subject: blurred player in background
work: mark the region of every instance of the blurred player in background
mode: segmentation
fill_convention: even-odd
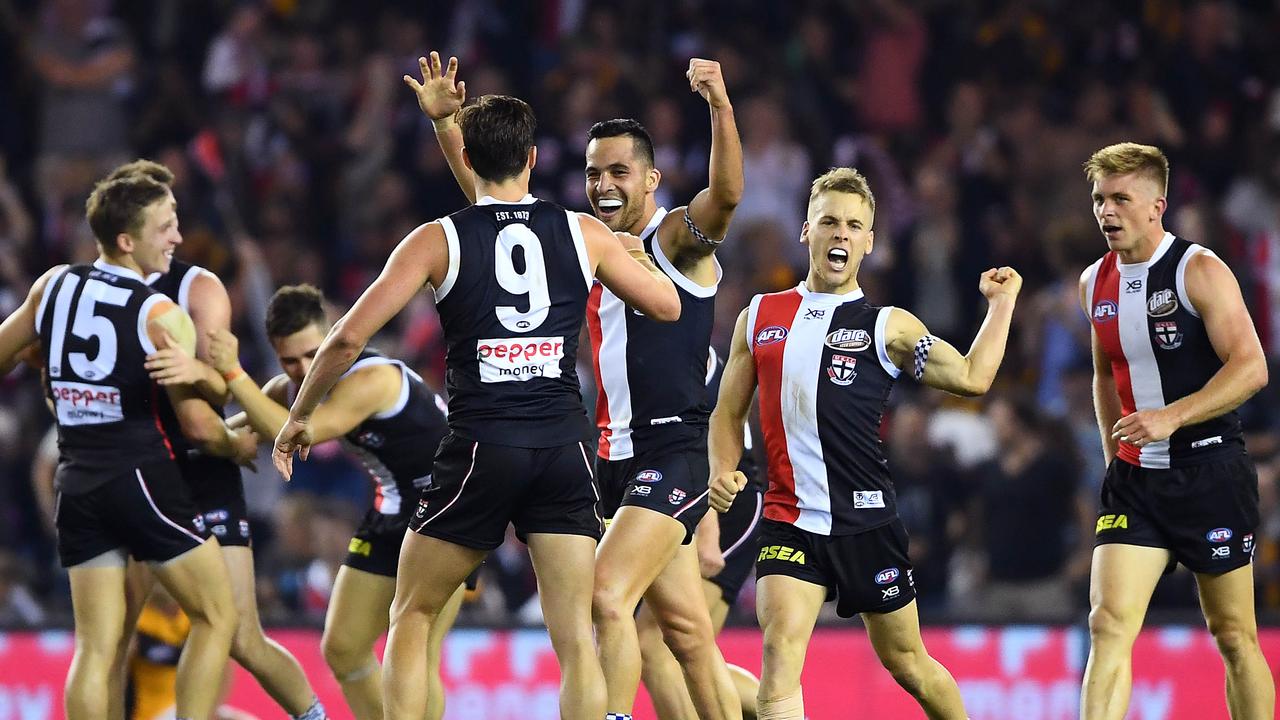
[[[1167,232],[1163,226],[1169,170],[1167,157],[1156,147],[1125,142],[1100,149],[1085,163],[1095,217],[1110,250],[1080,276],[1080,303],[1092,325],[1095,409],[1108,468],[1102,487],[1090,586],[1090,652],[1082,688],[1082,717],[1088,720],[1120,720],[1127,712],[1132,682],[1131,654],[1158,579],[1180,562],[1195,573],[1203,614],[1225,662],[1228,709],[1235,720],[1274,717],[1274,680],[1258,645],[1252,561],[1259,521],[1258,474],[1245,450],[1237,408],[1268,383],[1267,362],[1234,274],[1212,251]]]

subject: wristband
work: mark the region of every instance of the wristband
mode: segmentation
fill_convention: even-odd
[[[242,367],[238,366],[235,369],[229,372],[222,373],[222,376],[225,382],[229,384],[234,381],[247,374]]]

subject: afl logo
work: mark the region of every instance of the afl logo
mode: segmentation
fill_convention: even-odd
[[[784,340],[788,336],[788,331],[785,327],[777,326],[769,326],[759,331],[755,337],[755,345],[759,346],[770,344]]]
[[[1178,307],[1178,303],[1173,290],[1169,289],[1162,289],[1151,294],[1148,300],[1148,314],[1152,317],[1161,317],[1169,315],[1176,311]]]
[[[1216,543],[1220,543],[1229,541],[1233,535],[1232,531],[1228,528],[1217,528],[1210,531],[1206,534],[1206,538],[1209,542]]]
[[[883,570],[876,574],[874,581],[879,585],[887,585],[892,583],[898,579],[900,575],[899,569],[895,567],[891,567]]]
[[[1107,322],[1115,319],[1118,312],[1118,305],[1113,301],[1109,300],[1105,300],[1094,306],[1092,317],[1095,322]]]
[[[829,347],[835,350],[842,350],[856,352],[864,350],[871,345],[871,335],[865,329],[839,329],[828,334],[824,343]]]
[[[635,481],[643,483],[656,483],[662,481],[663,475],[660,471],[652,469],[642,471],[635,476]]]

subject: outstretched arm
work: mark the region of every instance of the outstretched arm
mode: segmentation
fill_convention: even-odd
[[[1215,255],[1202,251],[1188,262],[1185,276],[1186,292],[1193,307],[1201,316],[1211,344],[1223,365],[1201,389],[1179,399],[1160,409],[1140,411],[1120,419],[1112,428],[1112,438],[1139,446],[1168,438],[1178,428],[1206,421],[1235,409],[1268,383],[1268,373],[1265,357],[1237,282],[1231,270]]]
[[[710,255],[726,235],[730,221],[742,195],[744,180],[742,149],[733,109],[728,97],[719,63],[694,57],[686,74],[692,91],[700,94],[710,107],[712,138],[709,162],[709,185],[695,196],[686,209],[689,220],[703,237],[699,238],[686,222],[682,212],[673,212],[670,221],[675,231],[663,234],[672,238],[673,247],[663,247],[671,257],[688,252],[704,255]]]
[[[457,57],[450,57],[447,68],[442,73],[440,56],[437,51],[432,51],[429,58],[419,58],[419,65],[424,80],[420,83],[407,73],[403,78],[405,82],[415,93],[421,110],[432,121],[438,143],[460,188],[471,203],[476,202],[475,177],[471,170],[467,167],[463,157],[464,142],[461,130],[456,121],[456,116],[466,99],[465,82],[459,81],[455,82],[458,64]]]
[[[990,387],[1003,359],[1016,298],[1023,279],[1011,267],[988,270],[981,275],[979,289],[989,302],[988,312],[967,354],[962,356],[952,344],[930,335],[922,322],[908,311],[895,308],[891,314],[886,332],[886,349],[894,365],[913,372],[917,379],[929,386],[959,395],[972,396],[984,394]]]
[[[416,227],[396,248],[380,275],[330,331],[321,345],[290,412],[290,418],[277,436],[273,461],[287,479],[291,474],[293,451],[299,450],[304,461],[314,440],[311,424],[312,414],[340,377],[351,365],[372,336],[400,311],[425,284],[441,282],[448,267],[448,250],[443,230],[437,222]]]

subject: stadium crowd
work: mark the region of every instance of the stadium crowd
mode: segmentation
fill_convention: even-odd
[[[94,179],[128,158],[151,157],[173,169],[185,241],[178,256],[216,271],[229,287],[244,365],[261,382],[278,371],[263,328],[265,301],[277,286],[305,281],[322,288],[340,313],[370,283],[397,242],[414,227],[465,205],[430,127],[400,80],[428,47],[458,55],[469,94],[510,93],[528,99],[541,117],[533,193],[571,208],[586,209],[581,154],[592,122],[634,116],[654,135],[662,205],[676,204],[706,185],[706,104],[688,92],[682,69],[695,55],[720,61],[744,141],[746,188],[719,260],[728,268],[717,305],[716,345],[726,347],[734,317],[754,293],[790,287],[802,278],[808,257],[797,240],[810,178],[830,165],[854,165],[868,175],[879,199],[875,248],[860,277],[873,302],[911,307],[935,333],[956,341],[970,336],[982,309],[973,281],[986,266],[1012,265],[1025,277],[1025,290],[997,387],[983,402],[962,401],[903,382],[884,429],[926,620],[1081,621],[1103,457],[1090,395],[1089,328],[1076,300],[1079,272],[1106,249],[1091,215],[1081,164],[1095,148],[1124,139],[1160,145],[1173,163],[1168,227],[1217,251],[1235,270],[1269,356],[1280,357],[1280,204],[1280,8],[1263,0],[1110,2],[909,0],[738,2],[732,0],[472,2],[110,2],[106,0],[0,0],[0,317],[13,311],[39,273],[53,263],[93,259],[83,202]],[[333,579],[372,487],[361,470],[332,443],[317,448],[286,487],[265,456],[245,481],[255,528],[260,607],[267,622],[319,623]],[[56,455],[37,377],[27,370],[0,379],[0,626],[36,626],[69,620],[65,575],[56,569],[46,484]],[[1243,408],[1250,452],[1258,462],[1263,513],[1256,564],[1260,615],[1280,618],[1280,427],[1273,385]],[[488,560],[463,622],[537,622],[536,586],[524,548],[513,537]],[[443,345],[429,294],[422,294],[378,344],[443,388]],[[1166,609],[1195,607],[1192,578],[1184,570],[1162,586],[1153,605]],[[590,362],[579,371],[591,406]],[[754,617],[749,599],[734,612]]]

